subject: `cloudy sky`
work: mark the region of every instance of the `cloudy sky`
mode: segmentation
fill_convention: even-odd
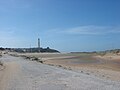
[[[104,50],[109,49],[120,48],[120,1],[118,0],[0,0],[0,46],[3,47],[31,47],[29,46],[36,47],[37,45],[37,38],[39,37],[41,40],[41,46],[44,47],[49,47],[57,49],[64,52],[77,51],[87,51]]]

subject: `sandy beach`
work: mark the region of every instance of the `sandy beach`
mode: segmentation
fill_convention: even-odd
[[[1,70],[0,71],[0,90],[49,90],[119,90],[120,88],[120,75],[119,60],[119,56],[117,55],[107,55],[103,56],[91,54],[79,53],[30,53],[16,53],[12,52],[14,53],[2,54],[0,60],[3,64],[3,66],[0,66]],[[110,60],[107,59],[110,58]]]
[[[100,63],[99,60],[94,62],[92,61],[86,60],[90,58],[87,57],[91,57],[91,59],[90,60],[92,59],[91,55],[86,56],[82,55],[81,56],[76,54],[77,55],[69,54],[43,54],[31,53],[27,54],[23,53],[25,54],[19,54],[13,55],[12,56],[7,54],[3,55],[0,59],[4,64],[5,68],[1,71],[0,72],[0,90],[43,90],[94,90],[98,89],[103,90],[119,90],[120,82],[114,79],[113,81],[111,78],[101,78],[97,76],[89,71],[87,70],[92,70],[89,65],[89,64],[86,63],[94,64],[98,64]],[[71,57],[73,61],[73,57],[75,59],[81,58],[87,61],[80,61],[81,65],[75,63],[75,64],[70,60],[69,63],[71,64],[67,64],[66,59],[68,60],[71,59]],[[44,61],[44,63],[40,63],[37,61],[29,59],[25,59],[25,56],[33,58],[33,56],[39,58]],[[112,73],[116,74],[118,75],[117,71],[113,71]],[[102,73],[106,71],[99,71],[96,67],[96,70]],[[60,62],[62,58],[62,62],[61,63],[57,61],[59,60]],[[101,75],[99,73],[95,73],[98,75],[98,74]],[[103,69],[106,70],[109,72],[107,69]],[[60,58],[58,60],[57,59],[57,58]],[[77,62],[79,61],[77,60],[76,60]],[[42,59],[41,57],[42,55]]]
[[[24,55],[30,57],[36,57],[40,59],[45,63],[43,64],[46,64],[59,67],[70,70],[74,70],[73,71],[85,73],[89,75],[90,74],[101,78],[106,79],[117,81],[120,81],[120,56],[118,55],[110,54],[102,56],[93,54],[77,53],[66,53],[62,54],[56,53],[58,54],[54,53],[53,54],[47,53],[40,53],[42,54],[34,53],[27,53],[25,54],[18,54],[20,55]]]
[[[79,72],[69,69],[62,67],[55,66],[55,63],[53,66],[42,63],[36,62],[37,61],[32,61],[29,59],[25,59],[25,57],[22,57],[17,55],[12,56],[7,54],[4,54],[0,59],[4,64],[5,68],[1,71],[0,72],[0,90],[119,90],[120,88],[120,82],[107,79],[100,78],[91,74],[89,74],[83,70]],[[45,55],[41,55],[48,58],[47,56],[53,58],[53,55],[55,56],[55,54],[51,54],[47,55],[43,54]],[[64,56],[65,59],[65,56],[60,54],[58,55],[57,53],[57,58],[59,55],[59,58],[63,56]],[[30,53],[26,55],[30,55],[31,57]],[[36,54],[34,55],[39,55],[38,56],[40,55]],[[68,55],[67,56],[68,58]]]

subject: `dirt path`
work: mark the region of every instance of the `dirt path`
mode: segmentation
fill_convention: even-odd
[[[105,80],[99,78],[91,75],[87,75],[83,73],[74,72],[69,70],[65,70],[61,68],[59,68],[52,66],[46,65],[33,61],[26,60],[21,57],[15,57],[7,55],[3,55],[3,56],[0,60],[2,60],[3,63],[4,61],[5,69],[1,71],[0,72],[0,90],[120,90],[120,82],[115,81]]]
[[[10,80],[15,77],[13,76],[17,73],[15,72],[18,72],[19,68],[17,64],[14,62],[9,62],[4,64],[6,65],[4,66],[5,68],[0,72],[1,74],[0,81],[1,79],[0,84],[0,90],[8,90],[9,86],[10,86],[10,82],[7,81],[11,81]]]

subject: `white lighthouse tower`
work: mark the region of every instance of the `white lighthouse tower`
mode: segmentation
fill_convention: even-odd
[[[40,52],[40,38],[38,38],[38,52]]]

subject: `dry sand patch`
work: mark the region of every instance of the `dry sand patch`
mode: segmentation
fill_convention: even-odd
[[[9,81],[14,77],[14,73],[18,70],[18,65],[16,63],[12,62],[7,62],[9,63],[5,63],[4,66],[5,68],[1,71],[0,72],[0,90],[7,90],[9,87]]]
[[[44,64],[52,65],[65,68],[65,69],[74,70],[80,72],[81,72],[81,71],[86,73],[87,74],[92,74],[96,76],[98,76],[104,78],[115,80],[120,80],[120,56],[116,55],[110,55],[110,56],[108,55],[102,56],[90,54],[78,54],[80,53],[74,54],[62,54],[56,53],[58,54],[54,53],[50,54],[50,53],[29,53],[25,54],[18,54],[20,55],[24,55],[29,57],[34,56],[32,57],[42,58],[42,59],[44,62]]]

